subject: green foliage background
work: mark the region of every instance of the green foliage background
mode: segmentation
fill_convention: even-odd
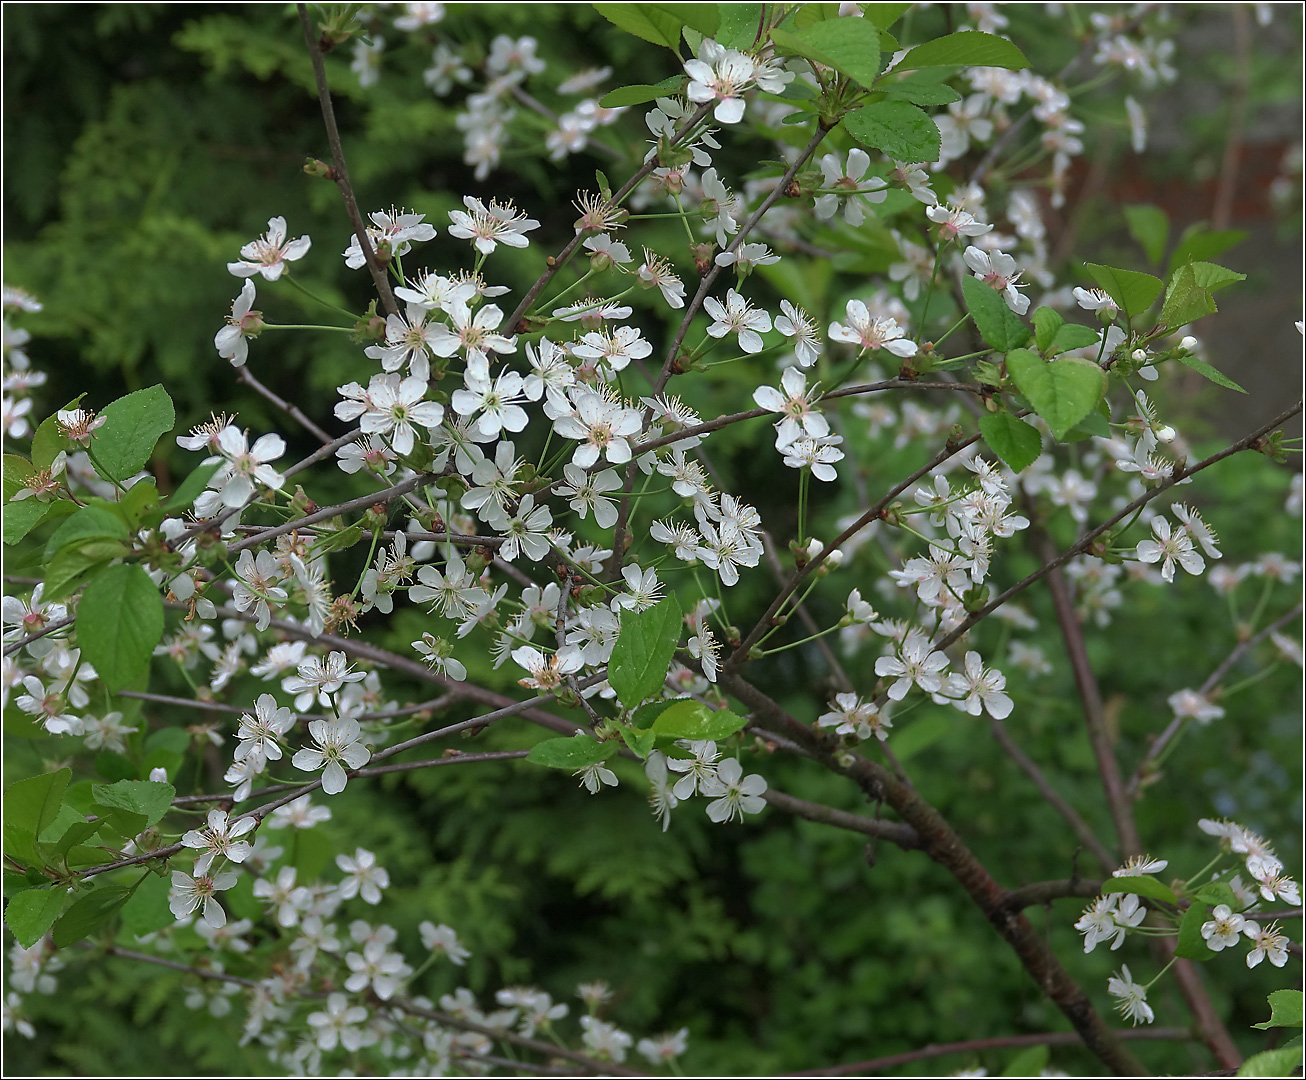
[[[463,982],[484,998],[503,985],[531,982],[566,1000],[582,980],[606,978],[617,992],[608,1017],[637,1034],[690,1027],[689,1071],[758,1074],[889,1054],[940,1041],[1064,1028],[1066,1024],[947,875],[923,858],[771,811],[741,827],[715,828],[691,805],[661,834],[643,803],[639,769],[617,761],[623,787],[592,800],[568,776],[515,763],[437,770],[351,784],[319,831],[281,838],[304,875],[358,844],[375,852],[394,880],[385,909],[411,953],[423,918],[452,924],[475,955],[464,971],[436,967],[420,987],[433,998]],[[86,390],[95,405],[161,380],[177,403],[179,431],[219,408],[239,408],[242,426],[285,433],[293,459],[313,445],[262,400],[238,388],[210,342],[238,286],[223,265],[277,213],[315,242],[300,276],[314,290],[359,310],[371,284],[341,265],[350,234],[333,185],[301,175],[304,156],[329,157],[299,27],[286,5],[5,6],[5,280],[38,294],[47,309],[30,320],[34,364],[50,373],[37,416]],[[499,264],[496,278],[520,293],[571,232],[566,202],[591,180],[595,160],[580,154],[556,169],[525,153],[479,184],[463,164],[453,105],[421,92],[422,50],[394,50],[377,87],[360,91],[343,55],[327,61],[352,177],[364,210],[393,204],[426,212],[441,236],[420,253],[433,266],[462,245],[445,235],[445,214],[466,193],[510,198],[544,222],[529,250]],[[238,1045],[241,1014],[211,1020],[185,1007],[186,976],[73,950],[56,996],[26,998],[37,1040],[7,1039],[6,1068],[15,1074],[241,1074],[260,1070],[260,1055]],[[1212,850],[1195,819],[1230,813],[1289,853],[1300,848],[1298,672],[1284,665],[1230,701],[1228,719],[1190,734],[1138,808],[1145,843],[1178,873],[1195,873]],[[895,727],[900,754],[919,786],[1005,886],[1095,870],[980,723],[926,703]],[[1232,645],[1213,590],[1188,580],[1168,589],[1134,589],[1112,625],[1088,638],[1127,768],[1168,716],[1167,694],[1205,678]],[[670,56],[615,30],[585,5],[456,5],[440,31],[476,47],[495,33],[532,34],[560,70],[611,62],[623,83],[653,83],[674,71]],[[1011,733],[1104,838],[1111,835],[1068,666],[1016,690]],[[1192,491],[1221,533],[1229,562],[1299,547],[1298,522],[1281,514],[1288,475],[1249,455],[1204,474]],[[281,334],[257,342],[259,377],[315,418],[329,417],[337,386],[365,370],[356,346]],[[1265,994],[1292,976],[1244,969],[1240,956],[1217,959],[1209,980],[1216,1006],[1246,1053],[1264,1045],[1247,1025],[1265,1017]],[[1140,947],[1083,956],[1072,924],[1081,906],[1072,899],[1030,914],[1105,1012],[1105,978],[1124,959],[1137,974],[1152,970]],[[796,485],[756,459],[754,435],[732,430],[718,436],[725,486],[773,492],[763,518],[782,521]],[[827,675],[806,652],[786,652],[757,678],[803,720],[824,710]],[[849,784],[779,755],[762,766],[774,788],[860,813],[872,813]],[[777,287],[807,289],[812,312],[830,308],[857,280],[795,257]],[[922,448],[893,449],[863,444],[873,489],[925,460]],[[867,546],[816,610],[831,619],[848,588],[871,583],[886,569]],[[694,391],[704,416],[738,407],[753,374]],[[1176,1044],[1136,1045],[1149,1067],[1173,1071],[1209,1067]],[[260,284],[260,306],[282,322],[311,321],[294,292]],[[539,737],[524,727],[501,726],[476,738],[466,749],[520,748]],[[7,739],[6,781],[40,767],[41,745]],[[194,464],[165,439],[154,464],[164,491]],[[401,650],[424,629],[421,613],[406,609],[379,642]],[[1166,982],[1154,1000],[1159,1024],[1185,1024],[1188,1014]],[[1053,658],[1059,645],[1046,596],[1028,596]],[[1075,1049],[1054,1052],[1057,1067],[1091,1074],[1093,1062]],[[320,502],[351,489],[331,470],[311,489]],[[852,510],[853,491],[822,492],[824,514]],[[742,172],[766,148],[743,145],[725,151]],[[186,694],[185,683],[158,664],[157,690]],[[230,905],[238,916],[257,910],[246,881]],[[151,706],[145,727],[190,722]],[[391,698],[416,701],[423,688],[393,680]],[[484,667],[471,676],[506,690],[510,676]],[[982,647],[1000,653],[1001,627],[985,625]],[[1052,27],[1043,31],[1049,54],[1068,48]],[[1000,571],[1010,581],[1032,568],[1015,559]],[[259,692],[247,675],[230,699]],[[1056,523],[1060,541],[1074,538],[1069,517]],[[761,592],[731,602],[760,610]],[[629,167],[599,162],[615,180]],[[1014,1055],[983,1058],[996,1071]]]

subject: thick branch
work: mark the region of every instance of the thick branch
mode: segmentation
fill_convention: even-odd
[[[1037,984],[1071,1021],[1087,1048],[1115,1073],[1122,1075],[1145,1075],[1142,1066],[1121,1044],[1093,1007],[1085,993],[1067,973],[1045,941],[1023,915],[1009,909],[1009,893],[996,882],[941,815],[912,788],[898,780],[889,770],[857,754],[847,766],[836,759],[834,742],[795,719],[748,682],[727,670],[719,674],[719,685],[746,704],[755,713],[780,726],[810,750],[830,771],[852,778],[872,800],[887,802],[917,833],[924,851],[955,878],[1017,955]]]

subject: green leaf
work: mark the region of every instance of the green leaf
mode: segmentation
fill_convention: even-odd
[[[69,805],[65,792],[65,797],[52,821],[43,828],[37,836],[38,841],[44,844],[55,845],[74,825],[85,824],[85,816]],[[70,840],[68,846],[75,842],[81,842],[77,840]]]
[[[119,885],[102,885],[76,901],[54,925],[53,938],[56,947],[63,948],[82,940],[97,930],[118,910],[126,903],[131,893],[130,887]]]
[[[1237,1072],[1237,1077],[1289,1077],[1299,1075],[1303,1060],[1303,1051],[1301,1046],[1277,1048],[1252,1055],[1242,1063]]]
[[[940,138],[938,129],[931,118],[919,108],[905,101],[884,100],[857,109],[845,116],[843,122],[846,129],[855,139],[871,148],[879,149],[892,157],[905,163],[932,162],[938,159],[940,151]]]
[[[946,84],[920,79],[906,79],[877,86],[876,90],[884,93],[886,97],[905,100],[917,105],[939,106],[961,100],[961,94]]]
[[[1159,323],[1169,327],[1177,327],[1188,324],[1217,311],[1216,306],[1209,291],[1198,283],[1195,269],[1189,264],[1174,272],[1166,287],[1166,296],[1159,318]]]
[[[984,415],[979,420],[979,427],[985,442],[995,455],[1015,472],[1021,472],[1036,460],[1042,452],[1041,433],[1023,421],[1006,412]]]
[[[1100,287],[1107,292],[1129,319],[1142,314],[1149,308],[1163,287],[1162,281],[1152,275],[1087,262],[1086,268]]]
[[[122,780],[110,785],[94,785],[91,790],[95,805],[108,809],[121,809],[144,816],[147,826],[157,823],[169,810],[175,795],[175,789],[171,784],[155,781]]]
[[[1008,370],[1020,391],[1037,414],[1047,422],[1055,439],[1060,440],[1077,424],[1087,416],[1104,394],[1107,386],[1107,375],[1091,361],[1068,357],[1047,363],[1029,350],[1016,349],[1006,355]]]
[[[158,589],[140,566],[120,564],[106,569],[90,582],[83,595],[75,618],[78,640],[86,657],[110,691],[122,689],[149,665],[153,650],[161,639],[164,629],[163,606]]]
[[[1178,896],[1166,885],[1150,875],[1125,876],[1127,877],[1112,878],[1103,883],[1102,893],[1129,893],[1174,904],[1178,902]]]
[[[106,565],[113,560],[129,553],[130,549],[120,541],[94,538],[70,544],[58,552],[49,564],[46,574],[44,597],[51,601],[63,599],[80,585],[82,576],[92,569]]]
[[[1057,331],[1064,325],[1064,319],[1056,310],[1049,307],[1040,307],[1033,312],[1032,320],[1034,327],[1036,345],[1039,351],[1046,355],[1049,347],[1053,340]]]
[[[7,820],[3,825],[3,848],[6,855],[29,867],[33,867],[43,862],[37,850],[35,833],[31,830],[21,827]]]
[[[138,527],[148,511],[158,504],[158,490],[153,478],[148,477],[140,480],[131,486],[122,496],[118,502],[110,504],[110,510],[126,522],[130,529],[134,530]]]
[[[758,35],[763,26],[764,9],[762,4],[754,3],[732,3],[718,6],[719,25],[715,35],[715,40],[724,47],[744,51],[751,51],[758,40]]]
[[[879,74],[880,45],[878,31],[874,24],[864,19],[834,19],[816,23],[794,34],[776,30],[772,35],[776,43],[805,57],[834,68],[869,89]]]
[[[1038,1045],[1023,1050],[1015,1055],[1010,1061],[1000,1075],[1004,1077],[1034,1077],[1039,1076],[1048,1064],[1049,1056],[1049,1049],[1047,1045]]]
[[[1224,904],[1235,910],[1242,906],[1231,888],[1226,882],[1220,881],[1211,882],[1199,889],[1195,895],[1197,901],[1214,906]]]
[[[963,66],[996,67],[1016,70],[1030,67],[1029,63],[1019,48],[1009,40],[976,30],[969,30],[946,35],[912,48],[894,70],[904,70],[935,66]]]
[[[1195,261],[1190,264],[1197,285],[1211,292],[1217,291],[1236,282],[1247,280],[1245,275],[1213,263]]]
[[[1101,407],[1103,403],[1099,403],[1099,407],[1090,412],[1086,417],[1071,428],[1062,441],[1069,443],[1082,441],[1095,436],[1105,438],[1111,438],[1111,432],[1107,416],[1103,415]]]
[[[1271,1008],[1271,1018],[1267,1021],[1251,1025],[1255,1028],[1265,1030],[1275,1027],[1303,1027],[1303,992],[1298,990],[1282,989],[1269,994],[1267,1000]]]
[[[626,608],[620,612],[620,631],[609,661],[608,679],[622,704],[629,708],[659,693],[671,664],[682,627],[680,608],[674,595],[668,595],[652,607],[639,612]]]
[[[887,30],[912,6],[910,2],[902,3],[880,2],[882,3],[864,3],[860,5],[866,19],[870,21],[878,28],[882,30]]]
[[[5,503],[9,503],[13,496],[22,485],[23,480],[37,470],[30,461],[20,455],[6,454],[3,457],[3,497]]]
[[[622,739],[630,750],[642,759],[647,759],[648,755],[653,748],[656,737],[655,732],[622,727],[620,731]]]
[[[137,937],[174,925],[175,918],[169,907],[169,897],[170,885],[169,878],[150,875],[138,884],[122,909],[122,928]]]
[[[683,23],[707,37],[715,38],[720,28],[720,9],[716,3],[661,3],[656,6],[680,19]]]
[[[209,481],[222,466],[220,462],[209,465],[201,465],[190,473],[170,496],[165,505],[169,514],[175,515],[188,508],[207,487]]]
[[[1005,352],[1018,348],[1026,342],[1030,335],[1028,327],[1010,310],[1001,294],[972,275],[968,275],[962,281],[963,295],[971,315],[984,341],[995,350]]]
[[[706,36],[712,36],[716,29],[716,20],[707,16],[709,12],[695,12],[696,8],[710,9],[715,15],[715,5],[641,3],[594,3],[594,8],[606,19],[623,30],[652,43],[677,51],[682,27],[688,25]]]
[[[174,403],[160,384],[127,395],[110,404],[103,410],[104,424],[97,432],[98,436],[92,447],[95,459],[109,479],[121,481],[129,478],[139,471],[150,458],[160,437],[171,430],[175,424]]]
[[[71,848],[80,844],[100,829],[101,825],[100,821],[88,822],[78,815],[78,820],[70,824],[54,846],[54,856],[62,856]],[[63,809],[72,810],[68,806]]]
[[[42,502],[33,497],[25,500],[5,504],[3,512],[3,543],[11,545],[17,543],[42,521],[57,504]]]
[[[1193,904],[1185,911],[1180,924],[1177,944],[1175,948],[1175,956],[1198,961],[1208,961],[1216,955],[1207,945],[1201,934],[1201,926],[1208,920],[1206,906],[1200,902]]]
[[[1101,344],[1098,331],[1081,324],[1067,323],[1060,327],[1047,348],[1042,350],[1050,358],[1065,352]]]
[[[15,782],[6,789],[4,795],[4,823],[28,831],[36,838],[55,820],[71,777],[71,769],[63,768],[55,772],[42,774]]]
[[[601,98],[599,103],[602,108],[626,107],[645,103],[674,93],[682,80],[679,75],[658,85],[638,84],[621,87],[610,91]]]
[[[1234,390],[1241,393],[1248,393],[1245,389],[1208,363],[1195,356],[1189,355],[1177,355],[1175,358],[1178,362],[1200,374],[1205,378],[1227,389]]]
[[[21,946],[26,949],[30,948],[45,935],[63,912],[69,898],[67,888],[53,887],[28,889],[12,897],[6,906],[4,913],[4,922],[14,934]]]
[[[1167,269],[1170,273],[1192,260],[1207,260],[1217,257],[1247,238],[1248,233],[1242,230],[1230,230],[1210,231],[1203,223],[1196,223],[1184,231],[1169,259]]]
[[[702,703],[682,698],[660,714],[652,725],[652,732],[657,735],[678,739],[719,741],[728,737],[745,726],[748,721],[727,710],[712,710]]]
[[[31,451],[33,467],[40,469],[48,468],[60,451],[68,451],[71,441],[59,431],[57,412],[47,417],[36,429],[33,435]]]
[[[599,742],[587,733],[579,732],[574,737],[549,739],[535,745],[528,754],[527,761],[548,767],[575,771],[608,759],[619,751],[615,742]]]
[[[47,541],[44,556],[47,562],[63,547],[75,541],[90,538],[111,538],[117,540],[126,539],[129,535],[128,528],[116,514],[98,506],[89,505],[79,509],[62,522]]]
[[[1169,232],[1169,220],[1167,214],[1159,207],[1149,204],[1123,207],[1124,213],[1130,233],[1143,249],[1149,261],[1154,264],[1159,264],[1163,256]]]

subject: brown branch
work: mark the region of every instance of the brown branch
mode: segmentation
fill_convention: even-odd
[[[399,310],[388,279],[386,268],[380,264],[370,242],[348,175],[333,106],[327,82],[322,51],[312,28],[306,4],[300,3],[296,5],[313,68],[319,101],[333,160],[333,176],[340,191],[353,228],[373,281],[387,314],[398,314]]]
[[[302,526],[326,520],[345,513],[366,509],[377,503],[384,503],[400,497],[429,482],[434,478],[432,474],[421,473],[388,488],[331,506],[270,528],[257,536],[238,541],[228,546],[228,553],[233,554],[250,547],[254,547],[278,536],[295,531]]]
[[[405,999],[396,998],[388,1002],[389,1006],[411,1015],[433,1020],[443,1025],[482,1034],[494,1040],[508,1043],[539,1054],[547,1058],[559,1058],[574,1062],[601,1076],[639,1077],[652,1075],[629,1068],[613,1062],[601,1061],[559,1045],[519,1035],[513,1032],[474,1023],[445,1012],[426,1008]]]
[[[1176,467],[1172,476],[1130,503],[1081,538],[1054,559],[1006,590],[980,610],[970,615],[936,644],[935,649],[942,650],[966,633],[977,623],[995,611],[1010,599],[1089,548],[1095,540],[1142,507],[1180,482],[1237,453],[1254,448],[1270,432],[1280,427],[1302,411],[1302,402],[1298,401],[1273,419],[1229,446],[1189,468]]]
[[[1007,907],[1013,911],[1032,906],[1049,904],[1053,900],[1072,897],[1081,898],[1095,898],[1100,892],[1103,882],[1093,879],[1073,877],[1069,879],[1039,882],[1009,890],[1007,897]]]
[[[1086,822],[1046,778],[1037,764],[1013,740],[1004,723],[990,718],[990,732],[1005,752],[1032,781],[1043,797],[1070,825],[1080,843],[1091,852],[1104,872],[1112,870],[1118,863]]]
[[[1047,581],[1056,617],[1083,709],[1087,734],[1093,752],[1107,805],[1114,825],[1120,850],[1120,861],[1141,853],[1141,843],[1130,799],[1125,791],[1114,746],[1107,728],[1101,693],[1088,656],[1083,632],[1067,582],[1060,568],[1056,566],[1047,574]],[[1046,562],[1055,560],[1055,548],[1050,539],[1040,530],[1036,538],[1041,558]]]
[[[884,509],[900,494],[943,462],[979,439],[977,434],[955,443],[950,442],[928,462],[892,488],[889,492],[835,538],[821,553],[795,572],[787,585],[783,588],[748,634],[723,665],[723,670],[731,671],[745,662],[750,651],[771,625],[771,621],[786,601],[798,588],[835,550],[871,522],[879,518]]]
[[[1080,1043],[1080,1036],[1073,1032],[1050,1032],[1038,1034],[1004,1036],[928,1045],[917,1050],[831,1067],[778,1074],[787,1077],[843,1076],[885,1070],[920,1061],[953,1054],[974,1053],[991,1050],[1020,1049],[1036,1046],[1074,1046]],[[1175,1027],[1118,1029],[1114,1033],[1117,1038],[1141,1041],[1191,1041],[1192,1035],[1188,1029]]]
[[[247,366],[238,368],[237,377],[239,381],[249,386],[275,406],[285,412],[324,444],[332,444],[333,438],[311,420],[294,404],[286,401],[267,387],[253,375]]]
[[[1009,909],[1009,893],[999,886],[937,810],[885,768],[859,755],[836,758],[837,742],[801,723],[745,680],[727,670],[718,675],[719,685],[761,716],[780,727],[809,748],[830,771],[853,779],[871,800],[887,802],[916,832],[925,853],[953,876],[1007,942],[1038,986],[1066,1014],[1087,1048],[1111,1070],[1120,1075],[1143,1075],[1142,1066],[1120,1043],[1040,935],[1023,915]]]
[[[824,805],[803,800],[768,787],[763,796],[768,804],[778,809],[810,821],[833,826],[891,842],[905,850],[918,850],[923,846],[914,829],[901,823],[877,820]]]

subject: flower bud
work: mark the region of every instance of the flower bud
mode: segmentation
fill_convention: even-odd
[[[1175,429],[1167,425],[1163,425],[1154,429],[1154,433],[1159,443],[1169,443],[1174,441],[1177,436]]]
[[[1140,348],[1134,350],[1131,355],[1131,358],[1136,362],[1141,364],[1146,363],[1149,357],[1147,351]]]
[[[1186,336],[1179,342],[1179,348],[1184,351],[1191,352],[1197,348],[1199,343],[1195,337],[1190,336]]]

